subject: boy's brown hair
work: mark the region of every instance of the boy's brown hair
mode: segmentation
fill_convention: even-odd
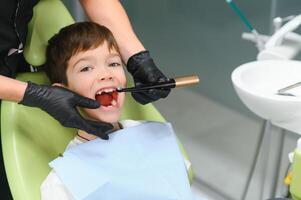
[[[62,83],[68,85],[66,73],[68,62],[70,58],[80,52],[89,50],[94,49],[106,42],[110,51],[114,49],[119,52],[118,46],[116,41],[113,35],[109,29],[96,23],[92,22],[80,22],[68,26],[61,29],[58,34],[54,35],[48,42],[48,45],[46,49],[46,56],[45,71],[51,82],[52,83]]]

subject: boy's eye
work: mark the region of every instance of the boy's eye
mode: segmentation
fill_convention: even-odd
[[[118,62],[113,62],[108,65],[111,67],[117,67],[122,65]]]
[[[86,66],[82,68],[81,68],[80,72],[84,72],[89,71],[93,69],[91,66]]]

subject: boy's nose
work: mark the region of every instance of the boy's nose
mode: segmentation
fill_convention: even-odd
[[[112,76],[101,76],[101,78],[100,76],[98,80],[101,81],[108,80],[112,80],[113,79]]]
[[[97,72],[98,74],[98,79],[96,80],[101,81],[103,81],[108,80],[106,81],[110,80],[109,81],[113,80],[113,72],[110,70],[106,68],[99,68],[99,71]]]

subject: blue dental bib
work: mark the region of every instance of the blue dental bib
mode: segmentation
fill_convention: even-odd
[[[58,157],[49,164],[55,171],[76,200],[190,200],[194,199],[188,179],[183,157],[177,143],[175,135],[171,125],[167,123],[151,122],[145,122],[139,125],[119,130],[111,134],[109,140],[96,139],[79,145],[64,152],[63,157]]]

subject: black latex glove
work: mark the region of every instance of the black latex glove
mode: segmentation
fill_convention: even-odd
[[[135,84],[135,86],[142,86],[145,84],[167,81],[168,79],[156,66],[148,51],[142,51],[130,57],[127,63],[127,69],[131,74],[133,77]],[[133,92],[132,95],[135,100],[140,103],[144,105],[145,104],[158,100],[158,99],[167,97],[170,92],[170,89],[151,89],[151,90],[139,92]]]
[[[18,103],[28,106],[34,107],[38,107],[50,114],[53,117],[60,122],[63,126],[68,127],[80,129],[85,131],[88,133],[93,134],[105,140],[109,139],[108,134],[113,128],[112,124],[106,123],[93,121],[84,119],[79,113],[76,108],[77,106],[94,109],[100,106],[98,102],[94,100],[81,96],[69,90],[62,87],[41,85],[37,85],[33,83],[29,82],[27,87],[22,101]]]

